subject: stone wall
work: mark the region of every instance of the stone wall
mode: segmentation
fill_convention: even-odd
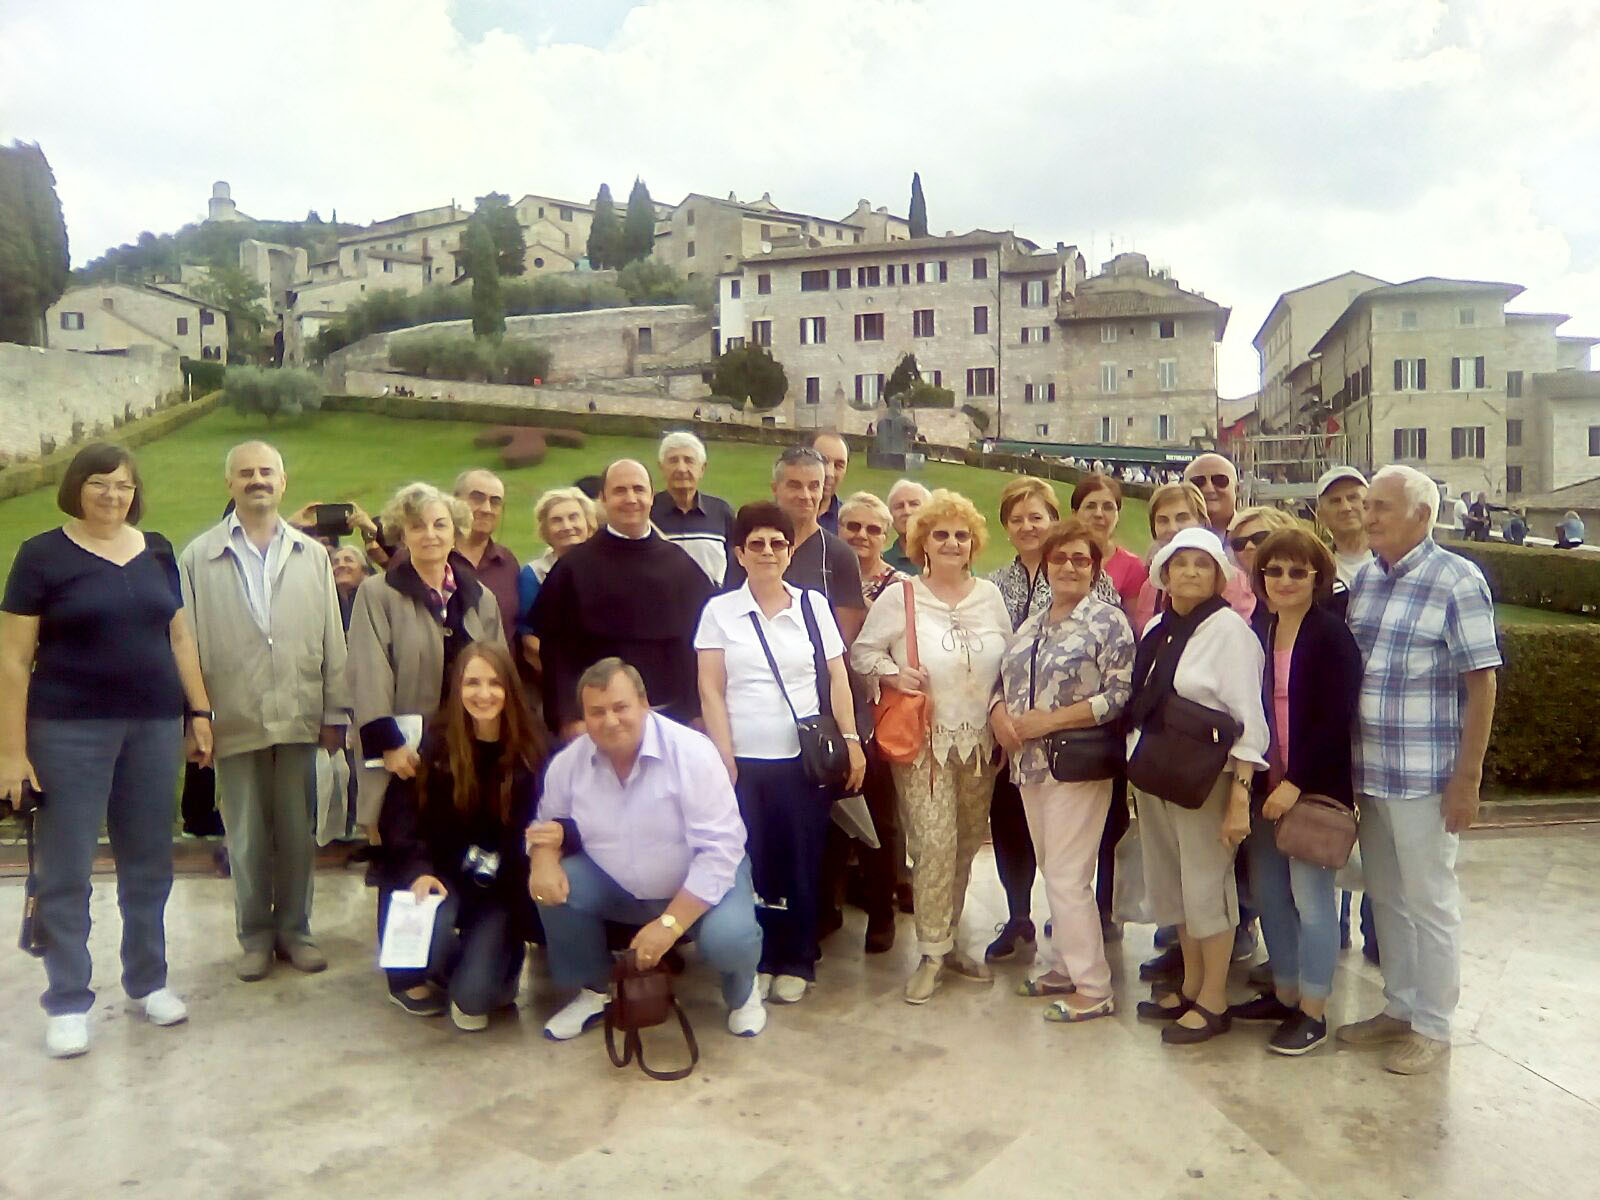
[[[163,396],[184,388],[176,351],[133,346],[125,354],[101,355],[0,343],[0,460],[29,459],[99,431],[107,433],[125,421],[154,412]]]

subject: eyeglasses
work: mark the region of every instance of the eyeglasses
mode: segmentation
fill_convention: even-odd
[[[872,537],[884,536],[885,531],[883,526],[875,523],[866,523],[854,520],[842,522],[843,529],[849,533],[858,533],[863,532]]]
[[[504,496],[493,496],[475,489],[467,494],[466,499],[472,506],[480,506],[486,504],[490,507],[496,509],[502,508],[504,504]]]
[[[1049,564],[1056,567],[1068,565],[1079,571],[1090,570],[1094,564],[1093,558],[1087,554],[1072,554],[1061,553],[1050,555]]]
[[[115,483],[99,480],[87,480],[83,486],[99,496],[114,495],[119,497],[132,496],[136,490],[135,485],[127,483]]]
[[[1230,544],[1235,552],[1241,552],[1247,548],[1260,545],[1269,537],[1271,531],[1262,530],[1251,534],[1230,538]]]
[[[935,529],[930,532],[928,536],[933,542],[943,543],[952,539],[959,545],[966,545],[971,539],[972,535],[970,530],[964,529],[953,530],[941,529]]]
[[[1228,475],[1220,474],[1204,475],[1203,474],[1186,477],[1186,481],[1199,486],[1209,481],[1214,489],[1220,491],[1225,491],[1231,486],[1233,481]]]
[[[1276,565],[1271,565],[1261,569],[1261,573],[1265,578],[1274,579],[1280,579],[1286,575],[1292,581],[1300,582],[1315,574],[1313,569],[1302,566],[1283,567]]]
[[[788,550],[790,544],[788,540],[782,537],[747,539],[744,548],[748,554],[764,554],[770,552],[777,556]]]

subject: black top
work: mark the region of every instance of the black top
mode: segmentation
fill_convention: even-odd
[[[684,723],[700,716],[697,657],[692,642],[705,601],[714,593],[706,574],[684,550],[656,534],[631,540],[606,530],[570,550],[556,562],[537,593],[528,621],[541,641],[546,719],[553,731],[580,719],[576,684],[585,669],[607,656],[617,656],[640,671],[651,705],[670,718]]]
[[[528,889],[529,863],[523,833],[534,818],[539,794],[536,773],[521,765],[514,768],[510,820],[501,822],[497,808],[501,775],[499,742],[474,741],[479,802],[473,811],[464,813],[456,808],[447,748],[431,732],[419,751],[429,765],[420,796],[417,781],[390,778],[379,820],[386,885],[395,888],[409,888],[420,875],[432,874],[467,906],[491,898],[519,916],[525,930],[531,907]],[[485,886],[463,870],[464,857],[473,845],[501,857],[493,882]]]
[[[1303,793],[1323,794],[1348,805],[1354,805],[1351,758],[1352,740],[1363,667],[1359,648],[1347,625],[1331,608],[1315,603],[1304,616],[1291,653],[1288,700],[1290,733],[1285,778]],[[1273,701],[1274,667],[1273,641],[1278,618],[1270,613],[1255,627],[1267,654],[1262,686],[1264,706],[1274,745],[1278,739],[1276,707]],[[1268,772],[1257,771],[1253,786],[1258,799],[1266,797]]]
[[[79,546],[58,528],[29,539],[19,547],[0,608],[9,613],[40,618],[38,641],[29,687],[27,716],[31,719],[131,719],[183,716],[185,702],[170,639],[170,622],[183,605],[179,575],[172,547],[162,535],[145,532],[145,550],[121,567]]]

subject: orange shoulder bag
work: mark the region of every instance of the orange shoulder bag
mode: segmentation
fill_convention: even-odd
[[[875,710],[875,742],[883,758],[892,763],[907,764],[914,762],[930,740],[929,697],[925,694],[911,694],[883,685]],[[913,583],[908,580],[903,583],[906,615],[906,645],[909,665],[919,670],[921,666],[918,651]]]

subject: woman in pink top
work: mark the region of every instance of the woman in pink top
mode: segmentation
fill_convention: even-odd
[[[1070,500],[1070,509],[1082,519],[1101,550],[1103,574],[1109,578],[1117,593],[1124,613],[1131,615],[1140,591],[1148,577],[1148,569],[1139,556],[1115,543],[1114,538],[1120,515],[1122,492],[1119,482],[1111,476],[1095,473],[1084,476],[1076,485]]]

